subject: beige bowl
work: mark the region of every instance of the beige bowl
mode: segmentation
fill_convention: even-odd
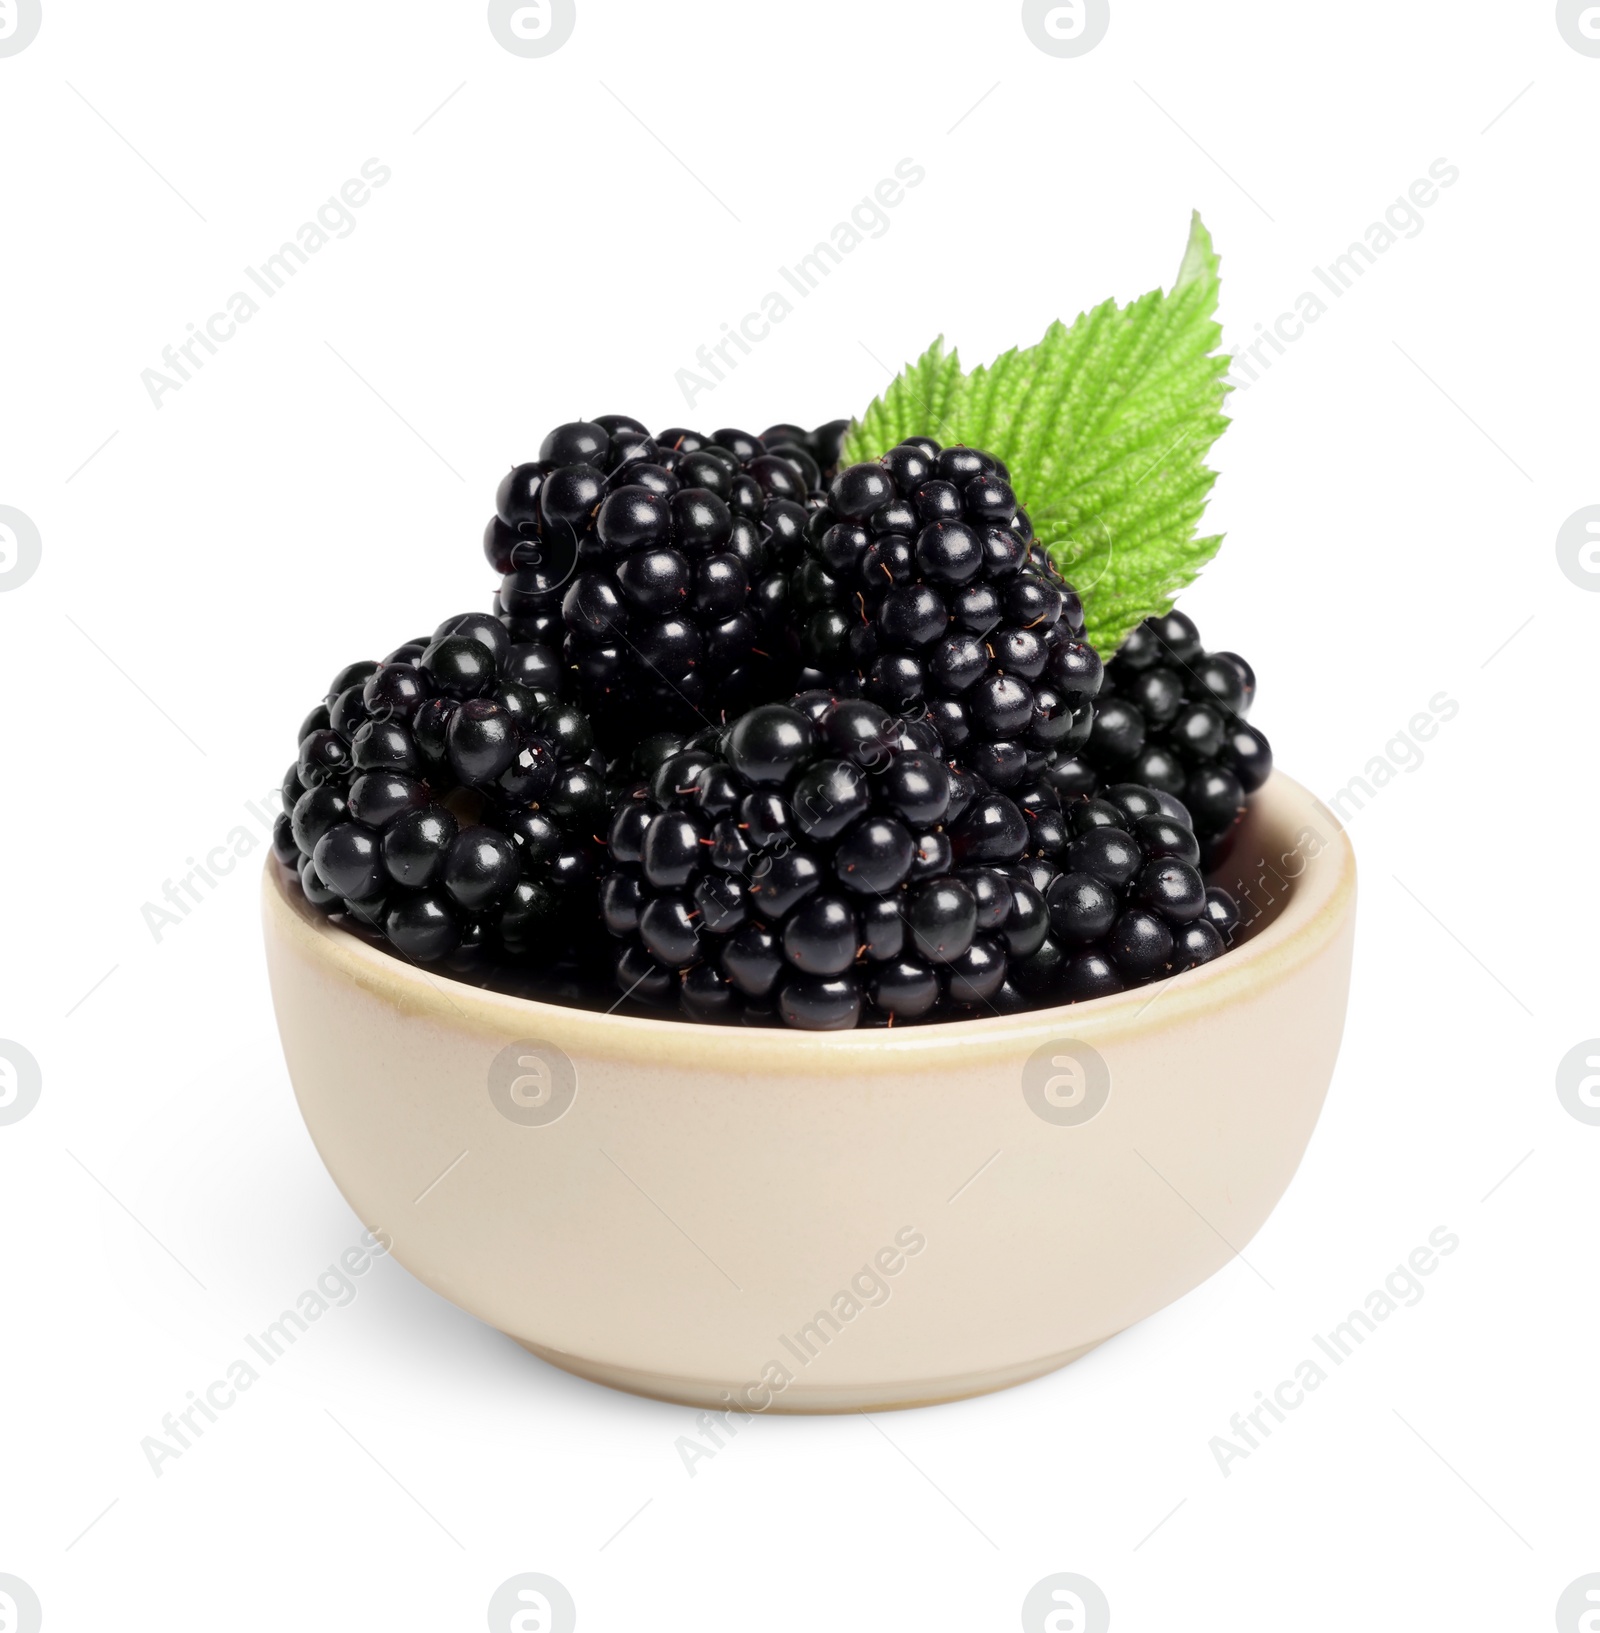
[[[1348,840],[1326,807],[1279,774],[1259,794],[1223,881],[1255,905],[1254,935],[1225,958],[1159,985],[1084,1004],[959,1023],[837,1034],[729,1028],[603,1015],[484,991],[398,961],[324,919],[269,865],[263,899],[268,967],[286,1059],[302,1112],[324,1162],[353,1208],[422,1282],[559,1367],[617,1387],[685,1403],[752,1410],[821,1411],[909,1406],[994,1390],[1053,1370],[1195,1288],[1247,1245],[1289,1184],[1320,1111],[1343,1029],[1353,937],[1356,868]]]

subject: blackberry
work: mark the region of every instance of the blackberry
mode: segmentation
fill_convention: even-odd
[[[1266,781],[1273,763],[1267,738],[1245,719],[1255,697],[1256,679],[1250,664],[1233,652],[1206,652],[1193,620],[1176,611],[1147,620],[1132,631],[1107,666],[1093,727],[1081,754],[1089,783],[1133,781],[1164,790],[1182,800],[1191,813],[1206,867],[1224,855],[1250,796]]]
[[[806,558],[792,577],[791,598],[804,625],[802,644],[809,682],[862,693],[898,715],[930,721],[955,763],[994,788],[1009,790],[1037,778],[1083,745],[1090,733],[1101,676],[1101,660],[1084,638],[1084,607],[1037,541],[1001,462],[978,450],[912,437],[873,462],[842,469],[808,527]]]
[[[307,899],[327,911],[345,913],[417,963],[496,952],[522,964],[551,964],[572,951],[583,902],[592,897],[609,798],[590,723],[580,708],[560,698],[561,667],[551,648],[512,640],[502,622],[488,613],[469,613],[445,620],[429,639],[407,643],[383,662],[346,667],[302,725],[299,752],[283,783],[287,812],[274,831],[274,850],[283,864],[296,868]]]
[[[615,964],[617,989],[634,1001],[675,1006],[690,1018],[827,1029],[921,1020],[986,1004],[1004,982],[1010,960],[1034,954],[1048,931],[1045,903],[1031,885],[980,862],[993,843],[971,779],[951,774],[932,734],[906,727],[872,701],[816,691],[748,711],[723,730],[702,733],[666,756],[616,809],[609,834],[609,866],[600,891],[601,918],[622,945]],[[1022,856],[1027,828],[1018,808],[1005,800],[1014,818],[1010,859]]]
[[[1206,885],[1199,870],[1201,846],[1183,805],[1167,792],[1134,784],[1116,784],[1095,798],[1073,797],[1060,804],[1060,843],[1051,855],[1024,867],[1030,882],[1042,886],[1047,920],[1031,953],[1010,964],[1010,982],[1022,998],[1036,1003],[1069,1002],[1102,996],[1175,974],[1222,955],[1238,926],[1238,910],[1227,892]]]
[[[707,436],[679,427],[651,435],[640,422],[619,415],[559,426],[545,439],[538,462],[514,468],[502,481],[484,542],[487,556],[503,577],[495,606],[516,639],[561,647],[564,664],[575,673],[576,694],[608,741],[723,719],[760,698],[787,695],[798,663],[787,599],[788,575],[800,557],[809,509],[822,504],[823,459],[837,460],[838,424],[809,434],[788,426],[774,427],[775,444],[730,427]]]

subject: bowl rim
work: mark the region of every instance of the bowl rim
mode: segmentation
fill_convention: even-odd
[[[723,1025],[599,1012],[497,992],[403,961],[331,921],[289,885],[287,870],[270,854],[264,868],[262,906],[265,932],[333,976],[382,1000],[407,1016],[510,1041],[529,1038],[554,1043],[571,1055],[689,1071],[743,1071],[774,1078],[865,1070],[914,1070],[920,1058],[936,1052],[942,1065],[1029,1053],[1045,1043],[1070,1038],[1104,1049],[1150,1028],[1142,1017],[1159,1005],[1159,1024],[1170,1025],[1250,1001],[1302,968],[1338,935],[1355,907],[1355,856],[1342,824],[1324,802],[1277,770],[1253,797],[1240,843],[1259,834],[1317,836],[1317,850],[1285,850],[1273,870],[1287,890],[1261,929],[1223,957],[1161,982],[1080,1003],[898,1028],[821,1032]],[[1295,854],[1304,866],[1284,879]]]

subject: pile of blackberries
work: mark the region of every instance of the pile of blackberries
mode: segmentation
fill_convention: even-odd
[[[1084,637],[1084,606],[1035,537],[1004,464],[979,450],[913,437],[874,462],[838,469],[846,424],[653,433],[625,415],[563,424],[501,482],[484,547],[501,580],[492,613],[458,615],[379,662],[349,665],[303,723],[274,844],[310,901],[417,962],[524,992],[535,972],[570,1002],[702,1021],[831,1029],[957,1019],[1088,999],[1166,977],[1222,955],[1239,927],[1234,902],[1202,877],[1271,766],[1266,740],[1244,721],[1256,683],[1242,658],[1204,652],[1191,622],[1175,613],[1140,626],[1107,667]]]

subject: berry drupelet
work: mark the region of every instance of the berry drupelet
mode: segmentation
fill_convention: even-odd
[[[514,468],[502,482],[485,539],[486,554],[503,577],[496,605],[516,638],[561,645],[566,664],[576,672],[577,695],[608,739],[724,718],[759,698],[786,694],[798,664],[786,598],[789,573],[800,557],[808,509],[820,505],[823,470],[817,455],[838,459],[835,428],[772,427],[776,445],[730,427],[707,436],[679,427],[652,435],[636,419],[607,416],[557,427],[544,441],[539,462]]]
[[[405,644],[383,662],[348,665],[302,725],[297,759],[285,777],[274,847],[280,861],[296,869],[307,899],[320,908],[349,913],[409,958],[425,964],[486,951],[536,965],[557,962],[573,945],[574,904],[592,896],[609,799],[589,722],[580,709],[560,699],[562,668],[553,649],[537,643],[513,643],[499,618],[472,612],[448,619],[429,638]]]
[[[1178,796],[1191,811],[1205,866],[1212,866],[1226,851],[1250,795],[1266,781],[1273,763],[1268,739],[1246,720],[1256,689],[1255,674],[1245,659],[1231,652],[1206,652],[1193,620],[1177,611],[1149,619],[1133,630],[1108,665],[1092,731],[1081,755],[1085,788],[1100,782],[1136,781]]]
[[[912,437],[874,461],[842,469],[829,486],[827,507],[811,517],[806,557],[792,578],[790,594],[804,629],[802,642],[809,682],[861,693],[902,717],[922,717],[932,722],[952,760],[994,788],[1011,789],[1041,777],[1061,758],[1072,756],[1089,737],[1101,675],[1101,660],[1084,638],[1083,605],[1034,538],[1032,524],[1016,499],[1003,464],[979,450]]]
[[[870,700],[816,692],[750,710],[725,730],[705,732],[659,759],[651,776],[617,807],[609,833],[609,870],[601,885],[601,917],[622,946],[616,965],[616,987],[633,1002],[677,1007],[695,1020],[736,1020],[817,1030],[919,1020],[984,1008],[1004,984],[1010,959],[1034,956],[1047,935],[1047,908],[1030,880],[1010,878],[989,861],[1020,857],[1027,831],[1015,806],[1012,842],[996,845],[973,779],[951,775],[934,734],[906,726]]]
[[[838,470],[843,444],[853,422],[847,419],[838,419],[808,431],[797,425],[782,423],[767,428],[759,438],[769,452],[792,457],[795,451],[805,454],[816,468],[816,479],[810,484],[816,490],[832,480]]]

